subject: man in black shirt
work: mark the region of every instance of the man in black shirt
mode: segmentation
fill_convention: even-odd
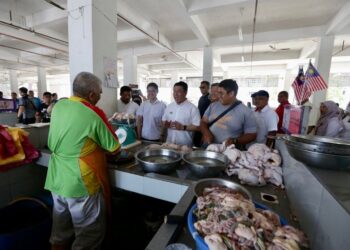
[[[202,81],[200,86],[200,90],[202,94],[202,95],[199,100],[198,104],[198,108],[200,112],[200,116],[202,117],[207,109],[211,102],[209,98],[209,91],[210,83],[207,81]]]
[[[198,102],[198,107],[200,114],[201,119],[204,114],[209,105],[210,105],[211,101],[209,97],[209,93],[210,83],[207,81],[202,81],[200,86],[200,90],[202,94]],[[194,145],[198,147],[201,146],[201,142],[202,134],[198,131],[196,132],[195,132],[193,140]]]

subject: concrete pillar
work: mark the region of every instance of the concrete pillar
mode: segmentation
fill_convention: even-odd
[[[123,59],[123,77],[124,75],[123,85],[136,84],[137,82],[137,56],[134,55],[132,49],[130,49],[129,53],[124,56]]]
[[[334,46],[334,36],[325,36],[320,38],[320,40],[317,47],[316,54],[315,66],[320,75],[321,75],[326,83],[330,82],[329,81],[329,77],[331,65],[332,55],[333,50]],[[326,100],[327,89],[322,91],[318,91],[314,93],[313,92],[312,98],[313,108],[319,109],[320,103]]]
[[[209,83],[212,83],[213,67],[213,51],[212,47],[204,47],[203,50],[203,80],[209,81]]]
[[[229,72],[228,71],[224,71],[223,74],[223,80],[228,79],[229,79]]]
[[[11,92],[17,92],[15,93],[19,94],[18,85],[17,71],[15,70],[9,70],[10,86]]]
[[[173,86],[177,81],[178,83],[179,79],[178,72],[176,71],[172,71],[171,76],[171,86]]]
[[[293,91],[291,87],[292,84],[294,80],[298,73],[298,70],[286,68],[285,74],[284,77],[284,82],[278,85],[278,90],[281,91]]]
[[[116,111],[117,93],[117,89],[110,86],[105,79],[105,72],[112,72],[115,77],[111,79],[117,78],[117,30],[116,26],[117,22],[117,1],[113,0],[78,0],[68,0],[68,14],[69,50],[70,73],[71,83],[79,72],[84,71],[93,73],[103,81],[103,85],[101,99],[97,105],[105,111],[108,117]],[[113,79],[112,84],[116,87],[117,83]]]
[[[46,74],[46,69],[42,67],[38,67],[37,70],[38,82],[37,86],[38,92],[38,97],[41,98],[42,98],[43,93],[47,91]]]

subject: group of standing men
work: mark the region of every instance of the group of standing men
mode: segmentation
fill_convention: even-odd
[[[120,144],[105,115],[96,105],[101,96],[102,90],[100,79],[88,72],[80,72],[73,82],[73,97],[58,102],[52,112],[48,143],[52,154],[50,159],[45,188],[52,192],[54,201],[53,216],[53,226],[50,240],[54,249],[98,249],[105,235],[106,221],[106,215],[108,210],[109,190],[105,157],[105,152],[116,155],[120,149]],[[202,82],[200,87],[203,95],[199,102],[199,108],[187,100],[188,85],[181,81],[174,84],[173,89],[174,102],[167,106],[157,98],[158,90],[157,84],[151,82],[147,87],[147,99],[139,106],[131,100],[131,89],[125,86],[121,88],[118,104],[119,112],[134,113],[137,118],[138,138],[153,141],[160,141],[166,138],[166,142],[192,146],[194,132],[202,132],[201,144],[218,143],[235,144],[240,148],[257,140],[266,141],[270,128],[263,114],[271,114],[271,109],[267,107],[268,97],[267,91],[258,91],[255,113],[237,99],[238,85],[234,80],[228,79],[211,86],[211,93],[209,97],[209,82]],[[277,127],[277,116],[275,122]]]

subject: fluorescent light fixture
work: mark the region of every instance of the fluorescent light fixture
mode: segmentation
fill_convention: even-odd
[[[241,61],[244,62],[245,60],[244,61],[244,56],[242,54],[241,59]]]
[[[243,36],[242,29],[240,26],[238,29],[238,34],[240,42],[241,41],[243,41]]]

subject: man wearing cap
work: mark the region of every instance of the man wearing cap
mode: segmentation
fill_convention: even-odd
[[[269,107],[268,102],[269,98],[269,94],[266,90],[261,90],[253,94],[255,95],[256,107],[254,114],[257,124],[257,134],[256,143],[264,143],[268,146],[273,146],[274,139],[267,137],[270,136],[275,136],[277,132],[277,127],[279,118],[277,114],[274,110]]]

